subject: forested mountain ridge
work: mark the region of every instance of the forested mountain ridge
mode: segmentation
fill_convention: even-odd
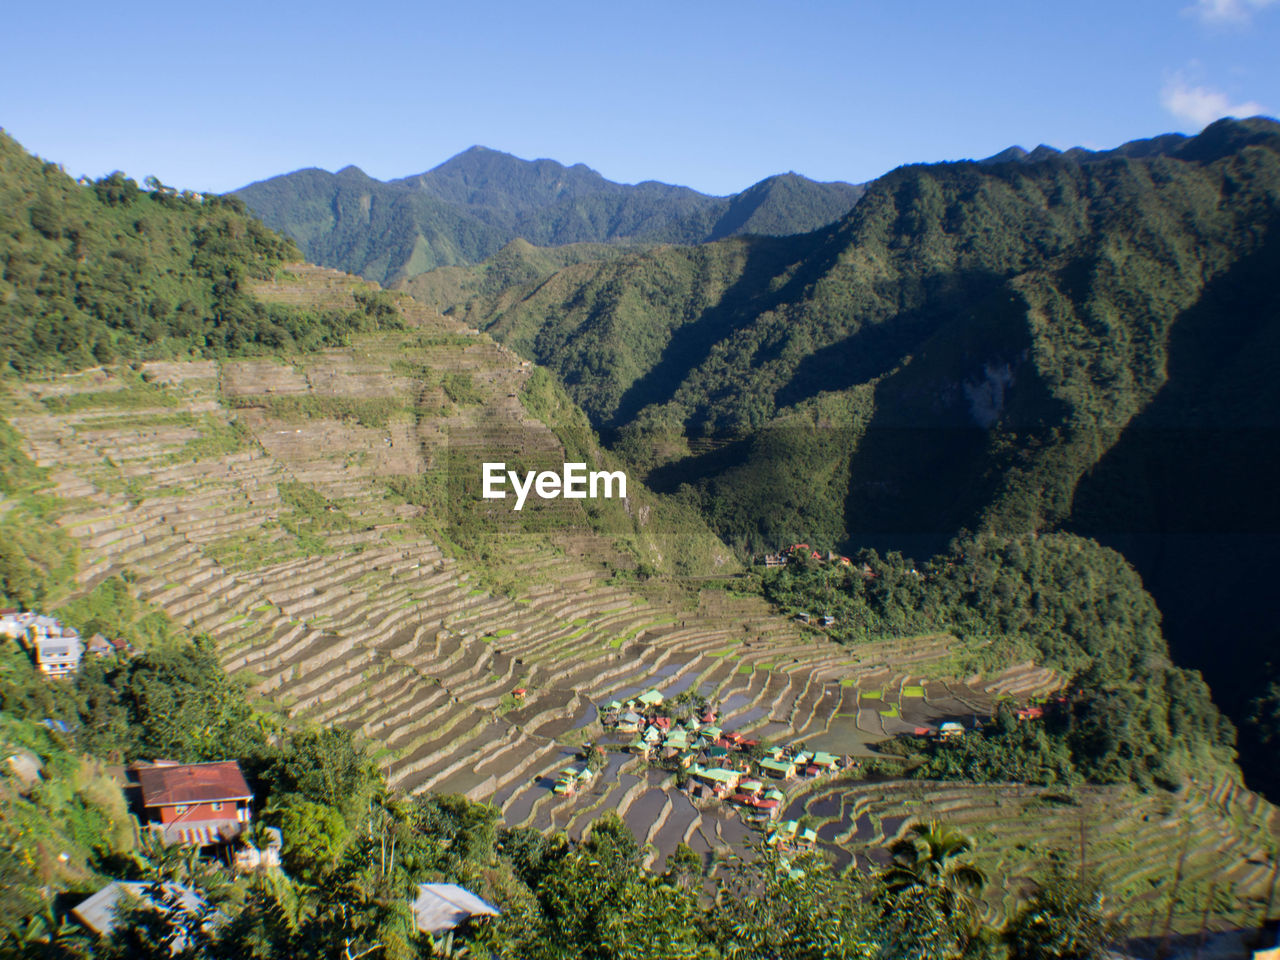
[[[872,183],[850,215],[807,236],[738,238],[698,247],[663,247],[602,264],[582,263],[466,306],[463,317],[556,372],[617,449],[647,471],[651,485],[695,497],[724,538],[751,552],[795,542],[904,549],[923,560],[964,529],[1012,536],[1066,527],[1126,551],[1160,604],[1178,662],[1203,668],[1221,703],[1244,720],[1275,637],[1264,578],[1280,536],[1269,494],[1280,477],[1274,454],[1280,396],[1273,377],[1279,336],[1274,280],[1280,257],[1280,124],[1256,118],[1219,121],[1196,137],[1164,136],[1104,152],[1012,151],[989,161],[903,167]]]
[[[904,167],[875,182],[849,216],[827,228],[792,238],[742,238],[693,248],[665,247],[606,263],[572,265],[543,280],[470,305],[466,317],[557,372],[594,420],[640,459],[647,440],[669,445],[703,437],[742,441],[781,426],[825,426],[853,457],[851,481],[832,503],[808,506],[760,526],[753,540],[746,515],[722,514],[725,527],[758,547],[820,528],[829,541],[908,532],[948,535],[962,526],[1024,531],[1061,521],[1069,514],[1075,483],[1164,384],[1168,331],[1214,279],[1250,256],[1265,258],[1280,195],[1280,129],[1271,120],[1220,123],[1162,155],[1136,160],[1117,151],[1080,160],[1054,156],[1038,162],[968,163]],[[911,462],[867,456],[897,431],[937,430],[950,446],[901,451]],[[971,486],[939,501],[921,503],[919,485],[942,462]],[[714,476],[690,461],[683,480]]]
[[[351,165],[335,173],[311,168],[265,180],[234,191],[269,225],[295,239],[309,259],[386,283],[406,280],[435,267],[479,262],[519,237],[539,246],[608,241],[695,243],[741,233],[791,234],[811,230],[842,216],[858,200],[862,187],[845,183],[819,183],[792,173],[771,177],[734,196],[716,198],[687,188],[649,181],[633,185],[614,183],[583,164],[568,166],[546,159],[529,161],[482,147],[473,147],[425,173],[387,182],[377,181]]]
[[[74,182],[57,164],[42,162],[0,131],[0,370],[33,371],[75,369],[113,361],[186,356],[221,356],[338,344],[351,332],[377,325],[375,295],[370,291],[363,310],[356,313],[300,310],[257,300],[246,291],[246,283],[266,277],[282,262],[300,258],[296,246],[250,217],[239,200],[176,190],[151,179],[147,191],[118,171],[95,182]]]

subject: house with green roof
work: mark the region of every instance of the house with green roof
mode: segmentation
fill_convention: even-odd
[[[687,750],[689,746],[688,736],[684,731],[677,729],[668,734],[664,742],[664,746],[667,750],[674,751],[680,751]]]
[[[839,760],[836,756],[826,752],[818,751],[813,756],[811,763],[826,771],[833,771],[837,769],[839,764]]]
[[[706,768],[696,765],[690,770],[691,776],[707,784],[717,796],[721,796],[734,790],[740,781],[742,774],[737,771],[714,767]]]
[[[572,767],[561,769],[553,789],[554,794],[565,796],[572,796],[577,790],[580,784],[579,769]]]
[[[793,763],[785,760],[778,760],[766,759],[758,762],[758,766],[763,773],[775,779],[787,780],[794,776],[795,770]]]

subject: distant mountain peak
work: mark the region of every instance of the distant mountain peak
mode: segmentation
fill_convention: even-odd
[[[991,164],[1011,162],[1016,162],[1024,160],[1029,156],[1028,151],[1018,145],[1013,145],[993,155],[978,161],[980,163],[987,164]]]
[[[477,143],[422,174],[383,182],[350,165],[331,175],[319,170],[303,178],[294,173],[252,185],[237,193],[270,225],[293,236],[311,259],[386,283],[412,276],[437,266],[476,262],[493,254],[518,237],[543,247],[585,242],[625,241],[695,243],[743,232],[778,235],[808,232],[849,212],[862,188],[843,183],[819,184],[790,170],[730,197],[714,197],[686,187],[654,181],[631,185],[611,181],[583,162],[567,166],[553,159],[527,160]]]

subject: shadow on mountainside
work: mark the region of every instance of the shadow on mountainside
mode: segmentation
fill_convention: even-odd
[[[748,246],[748,254],[739,278],[714,305],[703,311],[697,318],[674,330],[658,362],[628,387],[621,397],[609,424],[613,428],[622,427],[649,405],[661,404],[673,398],[688,376],[708,359],[716,345],[752,323],[760,315],[803,298],[806,288],[826,274],[838,261],[844,243],[834,230],[823,230],[802,238],[774,238],[752,237],[744,241]],[[790,265],[798,262],[802,266],[776,289],[772,289],[777,277]]]
[[[1223,710],[1239,723],[1248,701],[1265,684],[1264,662],[1280,663],[1280,631],[1276,626],[1274,564],[1280,548],[1280,387],[1275,374],[1280,358],[1280,219],[1275,217],[1260,248],[1209,283],[1196,303],[1177,318],[1169,338],[1166,384],[1077,489],[1067,528],[1120,550],[1137,567],[1164,616],[1166,638],[1178,663],[1202,670]],[[1275,800],[1280,780],[1247,755],[1242,758],[1251,782],[1268,788]]]
[[[949,301],[947,313],[920,313],[899,338],[912,346],[875,387],[875,412],[851,458],[845,512],[846,548],[896,549],[921,559],[942,549],[960,529],[977,529],[985,512],[1004,486],[1015,444],[1062,420],[1066,409],[1049,393],[1029,357],[1030,338],[1025,301],[995,275],[976,275],[959,279],[970,294],[962,302]],[[846,345],[845,369],[856,376],[877,368],[850,354],[858,341]],[[842,366],[835,355],[824,359],[828,371],[837,372]],[[890,362],[887,356],[877,365],[883,369]]]

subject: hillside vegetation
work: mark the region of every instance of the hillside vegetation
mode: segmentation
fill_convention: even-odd
[[[57,166],[29,155],[12,139],[0,132],[0,344],[7,369],[23,372],[77,368],[120,360],[182,356],[220,356],[335,345],[353,331],[377,326],[378,306],[343,312],[302,310],[263,303],[245,293],[246,281],[267,277],[279,263],[300,257],[292,242],[262,227],[236,199],[180,192],[153,181],[147,191],[119,172],[92,183],[76,183]]]
[[[1165,136],[1103,152],[1009,151],[987,161],[903,167],[874,182],[848,217],[799,237],[734,239],[696,247],[661,247],[605,263],[582,263],[469,304],[458,315],[553,370],[615,448],[662,490],[684,493],[744,553],[802,540],[845,548],[899,549],[925,558],[967,529],[1009,537],[1065,527],[1117,548],[1136,564],[1164,612],[1175,655],[1183,664],[1202,667],[1222,702],[1243,704],[1262,690],[1262,662],[1276,635],[1264,576],[1280,539],[1271,490],[1280,478],[1274,450],[1280,397],[1269,371],[1278,353],[1274,278],[1280,256],[1280,127],[1272,120],[1220,121],[1195,137]]]
[[[399,283],[398,287],[410,293],[416,300],[444,312],[457,312],[476,299],[494,297],[509,289],[535,283],[566,267],[580,263],[610,261],[631,255],[647,246],[639,243],[578,243],[559,246],[538,247],[518,237],[480,263],[438,267]]]
[[[754,549],[821,529],[844,530],[843,542],[884,534],[949,534],[964,525],[1017,532],[1061,521],[1069,515],[1075,484],[1164,385],[1172,325],[1234,267],[1272,254],[1266,239],[1280,196],[1280,133],[1271,121],[1225,122],[1159,156],[1138,160],[1123,156],[902,168],[874,183],[852,214],[830,228],[792,239],[751,238],[692,248],[664,248],[608,264],[572,265],[540,283],[474,306],[466,316],[556,372],[589,415],[638,458],[657,441],[740,441],[740,449],[667,467],[663,477],[698,484],[723,531]],[[821,473],[826,450],[848,475],[767,518],[748,506],[754,490],[815,431],[823,439],[807,466]]]
[[[713,197],[687,188],[650,181],[633,185],[611,182],[581,163],[568,167],[551,160],[528,161],[482,147],[473,147],[423,174],[387,182],[377,181],[352,165],[332,174],[318,169],[301,170],[252,184],[234,192],[270,226],[297,240],[308,259],[387,284],[408,279],[436,267],[474,263],[493,255],[517,237],[541,247],[604,241],[697,243],[742,233],[791,234],[811,230],[843,216],[858,199],[862,187],[844,183],[819,183],[792,173],[768,178],[730,197]]]
[[[1041,782],[1079,777],[1103,783],[1132,781],[1145,789],[1156,783],[1172,788],[1188,773],[1211,770],[1232,759],[1235,731],[1219,714],[1199,673],[1172,664],[1160,627],[1160,613],[1132,567],[1117,553],[1074,535],[1055,533],[1014,539],[986,535],[956,542],[950,552],[917,567],[897,552],[882,558],[872,550],[858,552],[850,565],[815,562],[798,552],[792,564],[766,572],[762,592],[786,612],[819,612],[836,618],[828,633],[844,642],[858,643],[889,636],[951,632],[971,642],[975,669],[1023,656],[1053,666],[1072,678],[1065,686],[1072,704],[1051,714],[1050,720],[1073,719],[1048,726],[1071,746],[1064,761],[1050,761],[1052,739],[1007,737],[984,758],[966,754],[958,765],[925,767],[928,778]],[[1060,770],[1046,779],[1040,768]]]

